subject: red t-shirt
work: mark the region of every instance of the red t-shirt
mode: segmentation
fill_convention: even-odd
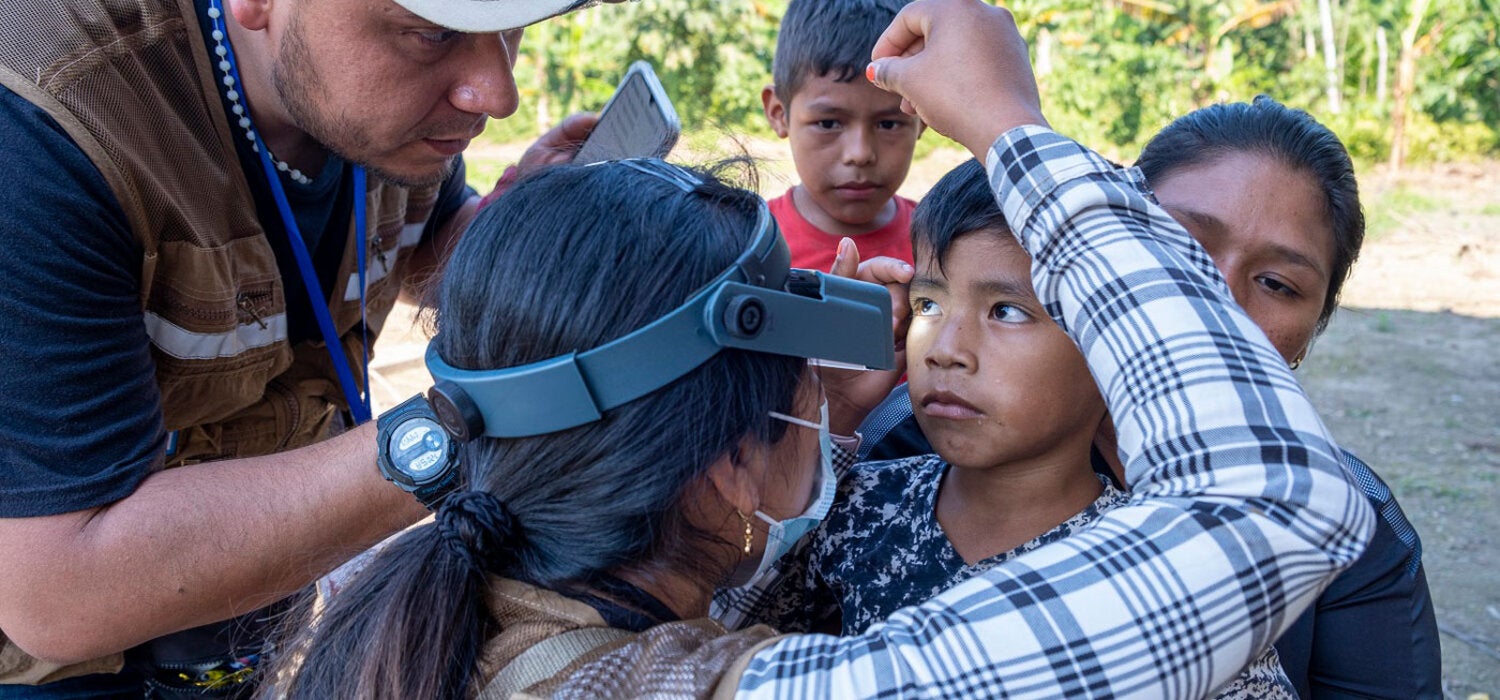
[[[793,192],[790,188],[785,194],[769,201],[768,206],[790,248],[792,267],[828,272],[837,254],[837,247],[842,237],[827,233],[808,222],[797,210],[793,200]],[[896,204],[896,211],[890,222],[876,230],[850,238],[855,241],[862,261],[879,256],[886,256],[913,263],[913,253],[910,235],[910,221],[915,202],[898,195],[893,198]]]

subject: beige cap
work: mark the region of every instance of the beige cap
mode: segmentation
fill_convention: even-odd
[[[431,22],[457,31],[473,33],[489,33],[522,27],[593,4],[598,0],[394,0],[398,5]]]

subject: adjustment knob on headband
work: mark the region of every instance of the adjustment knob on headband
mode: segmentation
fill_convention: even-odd
[[[731,298],[726,306],[724,314],[724,327],[731,336],[743,339],[749,339],[758,336],[764,327],[767,315],[764,303],[758,298],[748,295],[738,295]]]
[[[466,442],[483,433],[484,420],[479,408],[463,389],[449,381],[439,381],[429,391],[428,400],[443,427],[459,442]]]

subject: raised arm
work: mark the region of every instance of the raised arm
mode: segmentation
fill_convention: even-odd
[[[936,129],[971,140],[1002,135],[976,150],[986,160],[997,200],[1032,257],[1036,290],[1057,321],[1078,342],[1118,424],[1134,499],[1079,535],[1033,551],[889,619],[857,638],[790,637],[758,653],[741,679],[740,692],[749,697],[847,695],[963,695],[1201,697],[1231,678],[1270,643],[1336,574],[1358,556],[1374,522],[1367,502],[1341,476],[1336,451],[1313,408],[1261,332],[1236,306],[1207,256],[1171,218],[1141,195],[1133,176],[1042,125],[1029,72],[1015,69],[1026,54],[1008,14],[973,0],[934,0],[909,6],[882,44],[889,56],[909,56],[884,63],[883,85],[897,88]],[[927,82],[911,93],[900,88],[915,76]],[[983,107],[1004,104],[999,115]]]

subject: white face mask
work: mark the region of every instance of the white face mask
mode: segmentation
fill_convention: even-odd
[[[815,528],[827,514],[834,502],[837,484],[832,459],[832,444],[828,426],[828,406],[826,400],[820,406],[820,419],[818,423],[775,412],[769,413],[771,417],[799,426],[818,430],[821,454],[821,482],[818,487],[818,495],[801,515],[779,521],[758,510],[754,511],[755,516],[769,524],[768,541],[758,566],[752,578],[758,577],[794,547],[796,543]]]

